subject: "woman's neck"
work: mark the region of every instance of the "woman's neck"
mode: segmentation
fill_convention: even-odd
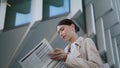
[[[76,34],[69,40],[70,44],[71,44],[77,40],[78,39],[78,35]]]

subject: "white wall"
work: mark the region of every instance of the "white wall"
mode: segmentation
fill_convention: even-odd
[[[4,27],[4,22],[6,10],[6,3],[1,3],[0,12],[0,29],[1,31]]]
[[[86,16],[86,23],[87,33],[89,37],[94,37],[92,36],[96,35],[95,23],[94,14],[93,4],[88,4],[90,5],[86,6],[85,10]]]
[[[42,14],[43,4],[43,0],[32,0],[32,8],[31,6],[32,19],[31,21],[32,23],[36,21],[42,20]]]
[[[79,13],[83,12],[82,5],[82,0],[70,0],[70,13],[67,18],[71,18],[79,11],[81,12]]]

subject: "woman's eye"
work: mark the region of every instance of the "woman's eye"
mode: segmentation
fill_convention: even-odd
[[[60,28],[60,30],[58,32],[59,35],[63,30],[64,32],[64,27]]]
[[[65,30],[63,29],[65,28],[61,28],[61,31]]]

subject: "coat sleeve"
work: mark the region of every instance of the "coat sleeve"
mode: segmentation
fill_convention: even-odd
[[[66,64],[73,68],[103,68],[102,65],[102,63],[98,52],[93,41],[89,38],[88,38],[84,40],[84,44],[86,51],[87,59],[84,59],[80,57],[77,56],[79,55],[74,55],[75,53],[68,54],[67,58],[65,62],[65,64]]]

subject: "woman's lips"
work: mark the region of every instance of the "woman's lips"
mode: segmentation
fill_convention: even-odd
[[[67,37],[64,35],[63,38],[64,39]]]

